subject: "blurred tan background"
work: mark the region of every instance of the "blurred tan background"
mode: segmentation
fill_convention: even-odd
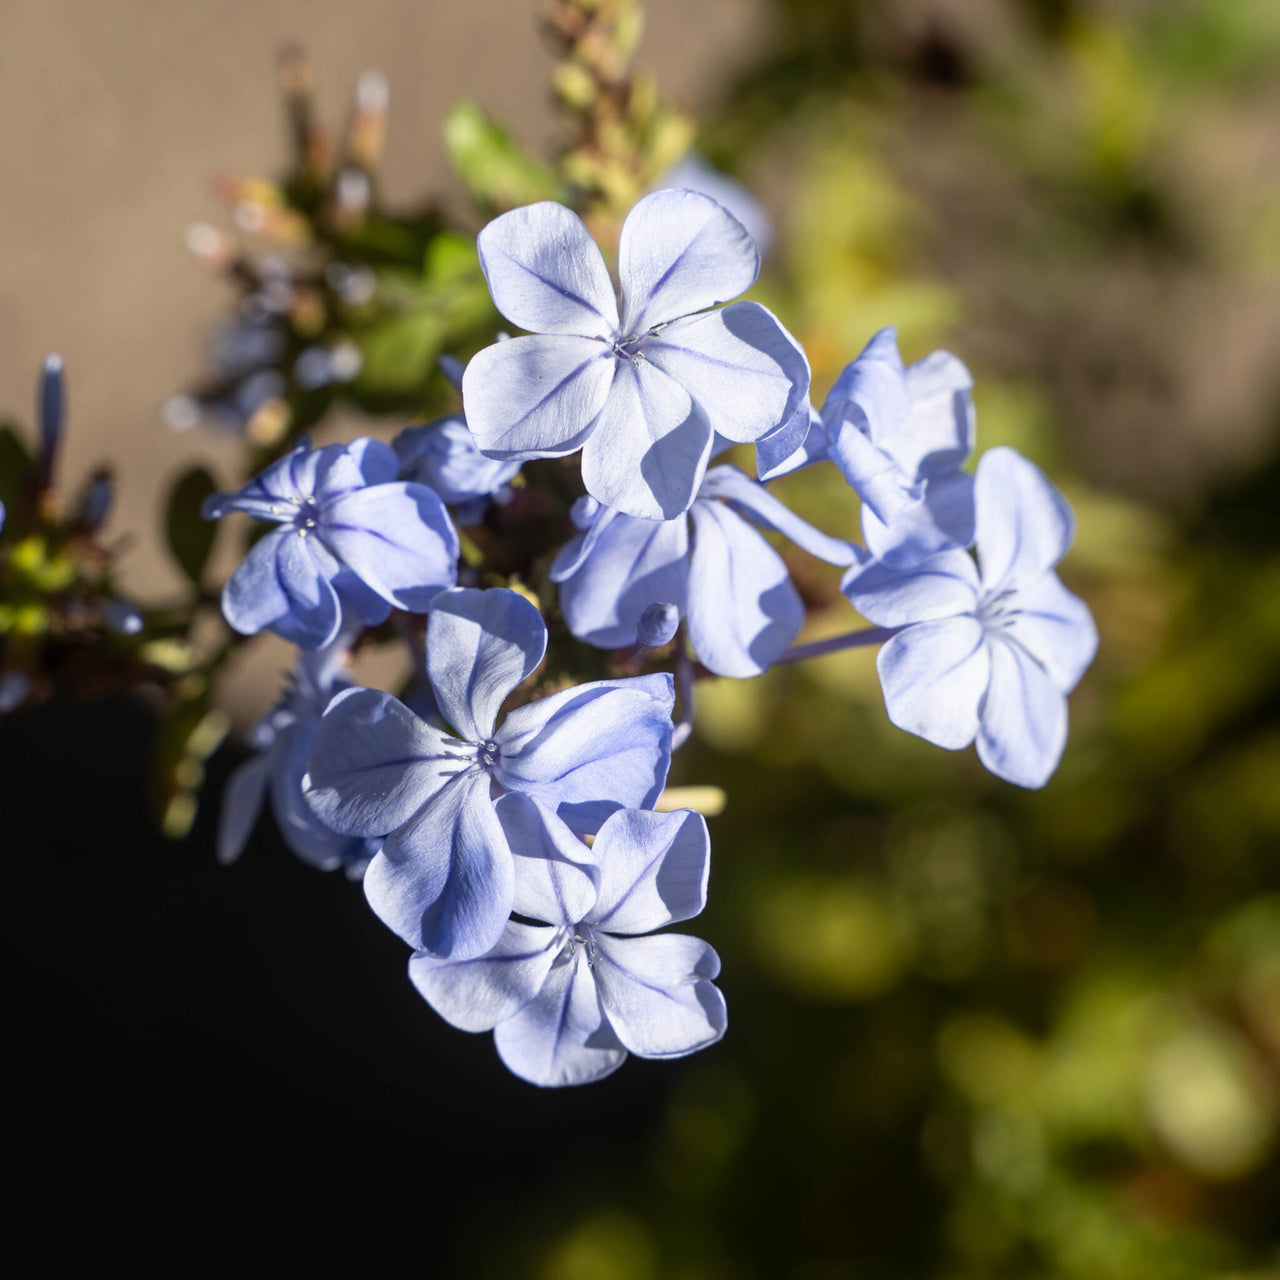
[[[145,601],[179,581],[160,543],[157,524],[168,477],[199,456],[228,478],[235,443],[206,432],[174,433],[159,423],[158,408],[202,370],[205,340],[229,300],[225,286],[191,258],[182,237],[193,220],[226,221],[210,190],[217,174],[272,174],[284,164],[285,137],[274,70],[275,51],[285,42],[300,42],[313,61],[320,103],[330,121],[342,120],[356,76],[370,67],[384,72],[391,87],[391,124],[384,181],[390,203],[458,190],[447,169],[439,129],[444,111],[461,96],[481,103],[536,148],[553,137],[557,123],[544,89],[550,64],[537,33],[540,0],[361,0],[5,0],[0,7],[0,397],[0,412],[30,427],[39,361],[55,350],[67,359],[69,424],[63,475],[74,486],[93,463],[108,460],[117,467],[118,501],[108,534],[135,539],[122,564],[124,584]],[[666,96],[696,108],[711,101],[769,36],[760,0],[698,0],[696,24],[681,0],[650,0],[640,62],[659,71]]]

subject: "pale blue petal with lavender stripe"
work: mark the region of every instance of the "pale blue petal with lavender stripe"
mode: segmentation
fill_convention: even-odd
[[[524,1008],[542,989],[557,953],[555,946],[557,930],[509,920],[496,946],[483,957],[466,960],[440,959],[419,951],[409,961],[409,975],[417,990],[446,1021],[461,1030],[471,1032],[489,1031]]]
[[[919,479],[930,479],[951,474],[964,464],[974,446],[974,411],[972,401],[973,379],[966,366],[951,353],[939,350],[907,367],[904,375],[910,402],[910,414],[904,426],[881,443],[907,474]]]
[[[618,363],[609,345],[581,337],[538,334],[516,338],[484,348],[467,364],[463,385],[466,419],[482,453],[499,460],[518,460],[570,454],[581,448],[595,427],[610,393]]]
[[[332,580],[340,568],[318,540],[301,538],[291,527],[272,531],[258,541],[223,588],[222,605],[227,622],[241,634],[253,634],[267,628],[303,648],[316,649],[331,643],[338,631],[343,614]]]
[[[844,577],[841,588],[859,614],[879,626],[898,627],[974,612],[979,600],[979,578],[973,559],[965,551],[949,550],[905,568],[897,568],[875,561],[853,568]]]
[[[992,773],[1016,785],[1035,789],[1045,785],[1059,763],[1067,738],[1067,700],[1041,664],[1022,647],[997,636],[990,645],[991,675],[982,706],[977,743],[979,759]]]
[[[864,503],[861,512],[862,529],[867,548],[875,558],[888,564],[906,567],[945,550],[971,546],[975,535],[974,476],[962,470],[925,482],[922,498],[901,507],[890,525],[879,519],[869,505]]]
[[[514,857],[515,875],[514,910],[519,915],[555,926],[573,926],[587,915],[596,902],[599,855],[571,830],[550,808],[530,797],[512,791],[500,798],[495,807]]]
[[[694,531],[693,550],[690,560],[688,628],[692,645],[700,661],[715,673],[740,679],[759,675],[777,660],[798,634],[805,617],[804,605],[791,581],[785,562],[754,528],[723,502],[698,501],[691,510]]]
[[[536,606],[514,591],[457,588],[436,596],[428,623],[426,643],[426,668],[441,714],[463,739],[481,743],[493,734],[497,715],[506,697],[538,667],[546,650],[547,628]]]
[[[512,711],[494,735],[499,751],[493,774],[503,786],[542,800],[580,834],[593,834],[610,814],[620,808],[650,808],[663,788],[670,762],[674,685],[671,675],[661,674],[589,683],[558,692]]]
[[[609,817],[598,833],[591,851],[599,868],[599,889],[594,901],[576,919],[588,919],[599,928],[616,934],[640,934],[697,916],[705,907],[710,857],[709,838],[704,817],[687,809],[664,814],[643,810],[623,810]]]
[[[900,728],[920,736],[940,747],[955,750],[971,744],[977,732],[983,697],[987,690],[992,668],[990,649],[981,624],[969,614],[911,625],[885,642],[877,654],[877,668],[890,721]]]
[[[477,237],[478,256],[496,307],[512,323],[533,333],[570,334],[604,338],[612,336],[619,324],[613,287],[603,257],[580,218],[566,207],[553,202],[539,202],[510,212],[490,222]]]
[[[702,411],[716,433],[733,442],[753,443],[789,424],[807,397],[810,369],[802,348],[767,309],[756,302],[737,302],[713,312],[675,320],[643,343],[643,356],[682,385]]]
[[[1066,554],[1074,535],[1074,518],[1069,506],[1039,468],[1012,449],[1002,446],[988,450],[979,461],[975,485],[976,541],[984,591],[995,592],[1025,586],[1047,572]]]
[[[376,914],[408,943],[437,957],[467,959],[485,954],[497,943],[512,909],[515,879],[512,855],[490,798],[490,776],[478,768],[453,778],[424,808],[388,836],[364,875],[366,897]]]
[[[628,1053],[604,1014],[586,946],[561,951],[537,996],[513,1016],[499,1023],[494,1032],[495,1045],[503,1062],[514,1074],[534,1084],[550,1088],[592,1083],[619,1069]]]
[[[629,211],[620,233],[618,266],[624,307],[620,333],[633,335],[735,298],[752,286],[759,272],[759,254],[749,233],[733,215],[711,198],[695,191],[670,189],[646,195]]]
[[[757,474],[761,481],[775,479],[828,458],[829,442],[821,416],[806,397],[787,425],[782,429],[756,442]]]
[[[520,470],[520,462],[500,461],[488,458],[480,452],[464,417],[453,414],[424,425],[408,427],[395,438],[393,444],[407,479],[428,485],[435,490],[446,504],[455,505],[490,496],[510,482]]]
[[[389,693],[359,687],[337,694],[324,713],[321,730],[310,762],[306,786],[309,803],[320,818],[334,830],[362,837],[382,836],[401,827],[446,786],[461,766],[453,754],[457,740],[428,725]]]
[[[1098,645],[1098,635],[1090,610],[1083,601],[1065,588],[1056,574],[1049,573],[1019,589],[1016,599],[1017,611],[1009,614],[1004,626],[1004,634],[1035,657],[1058,689],[1065,694],[1071,692],[1095,657]]]
[[[599,933],[593,974],[603,1008],[616,1038],[630,1051],[647,1058],[679,1058],[721,1040],[727,1028],[727,1012],[723,995],[713,983],[721,968],[717,954],[705,941],[688,935],[665,934],[643,937],[618,937]]]

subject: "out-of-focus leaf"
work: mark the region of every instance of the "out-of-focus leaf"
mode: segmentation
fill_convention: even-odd
[[[411,391],[425,382],[444,343],[445,325],[441,317],[432,311],[416,310],[382,321],[359,338],[362,362],[358,383],[363,390],[383,395]]]
[[[564,190],[550,168],[528,155],[512,137],[475,104],[463,101],[452,108],[444,123],[444,139],[454,168],[475,197],[485,204],[501,210],[541,200],[564,200]]]
[[[217,485],[206,468],[197,467],[188,471],[178,480],[170,494],[167,506],[165,524],[167,545],[177,563],[192,582],[198,586],[213,546],[217,531],[217,523],[203,519],[201,508],[206,499],[217,491]]]
[[[14,510],[20,491],[22,479],[33,465],[31,457],[13,425],[7,422],[0,426],[0,499],[9,511]]]

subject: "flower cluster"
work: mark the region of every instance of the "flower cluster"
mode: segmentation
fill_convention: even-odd
[[[307,862],[361,876],[369,905],[414,951],[409,971],[417,990],[448,1022],[467,1031],[493,1030],[500,1057],[514,1073],[539,1085],[579,1084],[610,1074],[629,1053],[665,1059],[714,1043],[727,1027],[716,953],[698,938],[652,930],[695,917],[705,905],[710,845],[702,816],[661,804],[672,752],[688,736],[696,675],[754,678],[779,662],[872,642],[892,723],[948,749],[973,744],[991,772],[1025,787],[1043,786],[1056,766],[1066,739],[1066,700],[1097,644],[1088,609],[1053,574],[1073,535],[1070,509],[1036,467],[1009,449],[995,448],[965,472],[975,437],[970,374],[942,351],[904,367],[891,329],[878,333],[813,411],[805,353],[767,309],[734,299],[754,283],[760,258],[743,225],[707,195],[681,188],[641,198],[620,229],[617,293],[602,254],[575,213],[550,201],[513,209],[480,233],[479,258],[497,308],[524,333],[482,349],[461,373],[462,412],[400,434],[393,449],[368,439],[311,450],[305,441],[239,491],[207,502],[211,519],[239,511],[273,523],[226,585],[222,609],[237,632],[274,631],[302,650],[289,691],[256,733],[259,752],[232,779],[224,812],[222,858],[237,856],[267,794],[288,843]],[[537,564],[572,637],[615,654],[608,678],[575,683],[564,659],[547,671],[548,626],[519,575],[505,578],[474,544],[462,565],[456,525],[509,525],[525,543],[559,500],[559,534],[524,560]],[[845,571],[843,594],[874,627],[796,649],[806,606],[768,532]],[[865,547],[824,533],[790,511],[762,481],[829,460],[860,500]],[[349,682],[341,656],[394,611],[397,635],[415,648],[416,680],[406,700]],[[710,459],[734,443],[756,446],[759,480]],[[582,452],[569,484],[521,464]]]

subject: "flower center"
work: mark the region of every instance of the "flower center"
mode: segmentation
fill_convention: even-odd
[[[977,612],[978,620],[986,629],[1002,629],[1010,625],[1020,611],[1016,605],[1016,590],[1009,588],[985,600],[980,606]]]
[[[500,758],[500,749],[496,741],[490,739],[478,745],[476,751],[476,758],[481,765],[486,768],[492,768],[496,766]]]
[[[647,333],[613,340],[612,349],[614,353],[619,359],[628,361],[637,367],[644,358],[642,352],[643,343]]]
[[[598,944],[591,926],[584,923],[580,923],[570,928],[565,950],[570,961],[575,957],[577,947],[581,946],[585,949],[588,967],[593,969],[598,953]]]
[[[293,526],[303,536],[315,531],[319,524],[320,510],[318,505],[314,499],[307,499],[301,502],[293,518]]]

